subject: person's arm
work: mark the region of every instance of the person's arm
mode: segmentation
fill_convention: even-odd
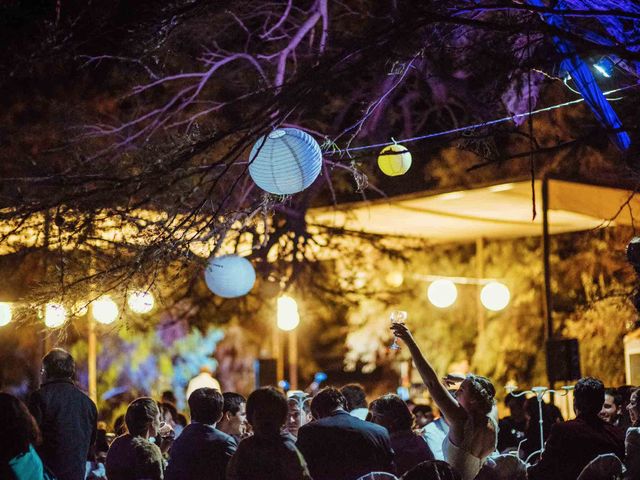
[[[441,382],[432,366],[423,355],[416,343],[407,327],[402,324],[393,324],[391,328],[396,336],[404,341],[409,349],[414,363],[421,377],[431,396],[441,412],[446,418],[449,424],[458,424],[463,423],[466,419],[466,414],[464,410]]]

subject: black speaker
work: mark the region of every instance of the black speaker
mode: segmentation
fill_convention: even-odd
[[[577,380],[581,378],[581,372],[578,340],[574,338],[547,339],[546,346],[547,376],[551,382]]]
[[[277,360],[272,358],[264,358],[260,359],[256,359],[254,363],[255,381],[255,388],[259,388],[265,386],[277,386]]]

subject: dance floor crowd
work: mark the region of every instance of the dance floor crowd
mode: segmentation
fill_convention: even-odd
[[[589,377],[577,381],[574,391],[575,418],[565,421],[556,407],[514,392],[504,400],[511,414],[498,421],[494,388],[489,378],[473,375],[440,379],[420,350],[405,325],[394,325],[394,334],[405,341],[439,415],[430,405],[405,401],[394,394],[387,394],[368,402],[366,392],[357,384],[323,388],[312,395],[299,391],[285,393],[274,387],[260,387],[247,396],[206,387],[189,392],[187,413],[178,412],[172,392],[165,392],[161,401],[146,396],[135,399],[111,428],[99,421],[95,404],[74,384],[75,364],[70,354],[58,348],[51,351],[43,358],[43,383],[24,402],[8,393],[0,393],[0,478],[24,480],[58,479],[63,480],[105,479],[112,480],[347,480],[368,479],[442,480],[575,480],[612,479],[640,480],[640,391],[630,387],[607,390],[600,380]]]

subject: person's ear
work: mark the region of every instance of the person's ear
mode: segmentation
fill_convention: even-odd
[[[224,412],[223,417],[221,417],[221,421],[223,419],[226,421],[230,421],[231,415],[230,411],[226,411],[228,412]]]
[[[223,418],[224,414],[221,412],[217,419],[215,423],[219,423]]]

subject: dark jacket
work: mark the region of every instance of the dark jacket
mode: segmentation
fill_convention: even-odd
[[[44,464],[54,473],[58,480],[83,480],[85,475],[85,467],[90,448],[96,438],[97,410],[92,400],[76,387],[71,379],[53,379],[43,383],[37,391],[33,392],[29,400],[29,408],[41,429],[43,441],[37,450]]]
[[[105,464],[107,476],[108,480],[137,480],[141,478],[139,469],[148,472],[149,468],[156,471],[153,478],[161,477],[164,471],[165,463],[159,448],[144,437],[135,437],[129,434],[125,434],[116,438],[111,445],[108,452]],[[148,450],[142,456],[137,448],[142,444],[153,452],[153,457],[150,456]]]
[[[384,427],[355,418],[341,409],[329,416],[302,426],[299,431],[297,445],[307,462],[313,480],[353,480],[373,471],[382,471],[395,473],[395,468],[393,462],[394,453],[391,446],[388,432]]]
[[[402,475],[412,468],[422,462],[434,459],[434,455],[425,440],[411,430],[396,432],[390,435],[390,440],[391,446],[395,454],[394,461],[398,476]]]
[[[199,423],[190,423],[182,432],[172,445],[170,452],[169,463],[165,475],[165,480],[224,480],[228,462],[237,449],[236,441],[230,436],[218,430],[211,426]]]
[[[603,421],[599,417],[579,415],[575,420],[554,424],[552,428],[540,461],[528,469],[528,480],[575,480],[586,465],[598,455],[606,453],[613,453],[623,460],[624,456],[624,432],[620,429]]]
[[[228,464],[227,473],[227,480],[311,480],[307,466],[301,454],[296,447],[294,437],[288,434],[280,434],[268,435],[258,433],[241,441],[236,452]]]

